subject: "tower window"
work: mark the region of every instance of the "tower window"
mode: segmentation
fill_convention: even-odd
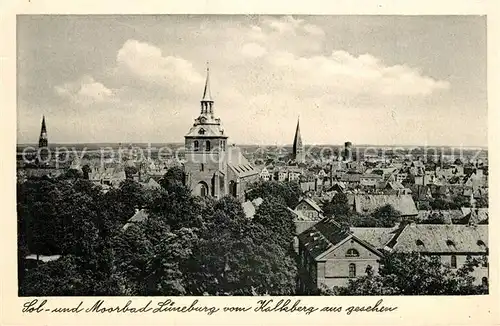
[[[199,143],[196,139],[193,144],[194,150],[194,151],[198,151],[199,149]]]
[[[355,278],[356,276],[356,265],[354,263],[350,263],[352,264],[349,264],[349,278]]]
[[[205,144],[205,147],[206,151],[210,151],[211,149],[211,145],[210,141],[207,140]]]

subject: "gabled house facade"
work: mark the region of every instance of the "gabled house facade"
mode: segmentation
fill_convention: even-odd
[[[336,286],[343,286],[347,285],[349,280],[366,274],[367,269],[371,267],[374,272],[378,271],[379,261],[383,254],[370,244],[360,239],[355,235],[349,231],[343,230],[341,226],[331,218],[325,218],[310,228],[299,234],[299,264],[300,274],[299,287],[302,293],[311,293],[324,286],[330,288]]]

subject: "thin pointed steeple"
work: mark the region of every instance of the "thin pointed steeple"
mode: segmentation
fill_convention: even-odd
[[[47,130],[46,126],[45,117],[43,116],[41,125],[41,129],[39,139],[39,143],[38,141],[39,148],[47,148],[48,146],[48,141]],[[42,155],[43,154],[43,159],[45,159],[46,155],[45,151],[39,155]]]
[[[201,102],[201,114],[203,115],[207,115],[213,116],[213,104],[214,102],[211,95],[210,84],[209,66],[207,61],[207,72],[205,85],[203,95]]]
[[[42,136],[42,134],[46,134],[47,133],[46,128],[45,117],[43,114],[41,128],[40,136]]]
[[[304,162],[304,149],[300,132],[300,117],[298,117],[293,146],[293,159],[298,163]]]
[[[211,93],[210,87],[209,62],[207,62],[206,75],[206,80],[203,93],[202,102],[204,101],[209,102],[213,102],[212,98]]]
[[[294,140],[293,147],[294,145],[294,152],[296,148],[297,147],[301,147],[302,145],[302,141],[300,131],[300,116],[297,121],[297,123]]]

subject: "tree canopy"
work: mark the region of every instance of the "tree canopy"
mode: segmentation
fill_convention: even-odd
[[[299,184],[297,182],[279,181],[271,180],[273,181],[264,181],[260,180],[250,185],[249,190],[247,194],[247,199],[252,200],[258,198],[263,198],[271,196],[275,198],[279,198],[284,201],[287,206],[293,209],[297,206],[302,195],[302,191]]]
[[[330,202],[328,202],[323,206],[323,210],[326,217],[336,216],[337,217],[347,217],[350,213],[350,208],[346,194],[341,192],[337,192],[333,197]]]
[[[65,180],[42,180],[30,181],[18,185],[19,265],[20,295],[211,295],[294,294],[296,279],[296,266],[289,246],[294,232],[292,217],[282,200],[265,199],[253,220],[247,219],[240,202],[229,196],[218,200],[193,196],[181,182],[169,182],[166,188],[158,189],[148,195],[140,185],[132,180],[126,180],[117,188],[104,193],[87,180],[79,179],[76,183]],[[60,255],[58,260],[27,267],[23,259],[28,253]],[[124,226],[134,209],[143,207],[147,213],[146,220]]]

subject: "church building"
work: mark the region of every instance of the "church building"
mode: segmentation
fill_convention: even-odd
[[[194,195],[220,198],[226,195],[231,195],[244,201],[245,192],[249,184],[257,180],[259,173],[242,154],[239,148],[234,146],[227,146],[228,137],[224,132],[220,119],[214,116],[214,101],[211,95],[209,70],[207,66],[207,75],[203,95],[201,102],[200,114],[194,121],[193,125],[185,137],[186,161],[184,165],[187,186],[192,190]]]

